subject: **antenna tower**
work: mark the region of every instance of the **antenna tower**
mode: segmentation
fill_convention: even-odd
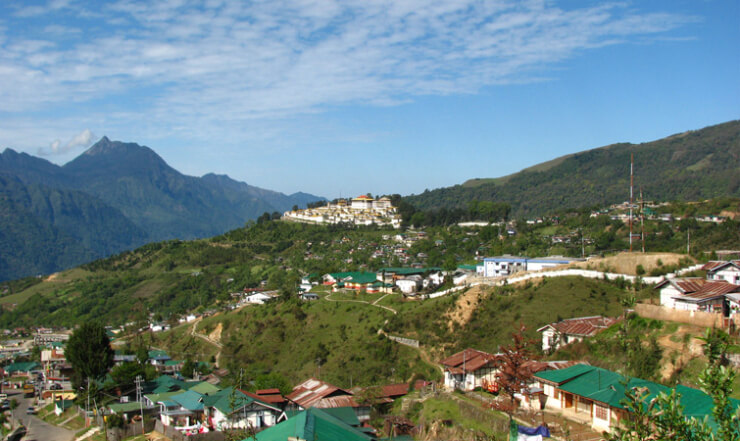
[[[630,252],[634,251],[633,250],[633,236],[632,238],[633,230],[633,172],[634,154],[631,154],[630,173],[630,190],[629,213],[629,242]]]

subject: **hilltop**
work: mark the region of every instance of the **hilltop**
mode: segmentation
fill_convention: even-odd
[[[619,203],[629,199],[630,155],[634,154],[635,191],[643,190],[646,199],[663,201],[678,200],[688,201],[725,196],[740,196],[740,176],[736,173],[740,162],[740,120],[673,135],[656,141],[639,144],[620,143],[568,155],[538,164],[511,175],[492,179],[471,179],[462,184],[408,196],[404,200],[421,210],[467,207],[471,201],[489,201],[509,204],[515,217],[540,215],[560,209]]]

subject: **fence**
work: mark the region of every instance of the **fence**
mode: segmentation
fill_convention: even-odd
[[[421,343],[417,340],[395,336],[387,335],[387,338],[400,344],[416,348],[419,348],[420,344]]]
[[[181,432],[170,426],[164,426],[160,420],[157,420],[154,428],[157,432],[161,433],[173,441],[225,441],[225,433],[216,431],[186,436]]]
[[[141,422],[133,423],[124,425],[122,428],[109,428],[106,433],[107,435],[107,441],[118,441],[135,436],[150,432],[155,429],[155,420],[148,419],[144,421],[143,433],[142,430],[142,426]]]

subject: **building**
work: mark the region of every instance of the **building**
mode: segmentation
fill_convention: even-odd
[[[684,417],[706,418],[713,424],[712,410],[713,404],[711,397],[699,390],[680,385],[671,388],[639,378],[628,378],[609,370],[582,364],[578,364],[567,368],[541,372],[534,375],[545,396],[545,408],[556,411],[568,418],[588,422],[593,429],[599,431],[609,431],[623,419],[629,417],[629,411],[623,404],[626,390],[641,389],[645,391],[644,402],[648,403],[660,393],[670,394],[673,388],[680,395]],[[740,408],[740,400],[730,399],[733,408]]]
[[[400,229],[401,223],[401,216],[397,213],[397,209],[393,207],[389,198],[385,197],[376,200],[369,196],[362,195],[352,199],[349,204],[346,200],[341,199],[334,204],[329,203],[325,206],[309,209],[288,211],[283,214],[282,219],[290,221],[310,223],[317,223],[365,225],[385,225]]]
[[[520,271],[540,271],[544,269],[556,267],[562,265],[566,265],[578,261],[583,260],[558,256],[541,258],[533,258],[503,255],[505,256],[483,258],[483,277],[505,277]]]
[[[707,280],[699,278],[672,278],[662,281],[654,288],[660,290],[660,298],[661,306],[688,311],[698,311],[722,313],[724,317],[729,317],[729,305],[726,294],[740,293],[740,285],[729,283],[722,279],[718,280]]]
[[[593,336],[617,322],[618,318],[611,318],[599,316],[591,316],[568,319],[546,325],[536,330],[542,333],[542,349],[544,353],[553,352],[561,347],[573,342],[582,341],[584,338]]]
[[[447,389],[458,389],[466,391],[471,391],[478,387],[486,388],[488,385],[496,382],[496,368],[495,355],[469,348],[447,358],[441,362],[444,368],[444,384]]]
[[[734,260],[730,261],[710,261],[701,268],[706,271],[708,280],[723,280],[736,285],[740,284],[740,260]]]
[[[205,407],[205,415],[212,428],[219,431],[226,429],[242,429],[250,427],[258,429],[275,425],[282,414],[281,409],[264,401],[254,394],[230,387],[212,394],[204,396],[203,400]]]
[[[378,441],[379,439],[366,431],[362,430],[358,420],[352,417],[351,412],[336,412],[331,409],[323,409],[314,407],[303,410],[286,420],[255,435],[256,441],[280,441],[291,440],[314,441]]]
[[[370,420],[370,406],[365,404],[360,404],[355,401],[352,392],[337,387],[317,379],[312,378],[294,387],[293,391],[286,397],[287,401],[286,411],[304,410],[311,408],[319,408],[323,409],[348,407],[353,409],[358,419],[363,422]]]

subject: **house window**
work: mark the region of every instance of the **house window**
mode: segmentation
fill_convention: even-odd
[[[595,418],[597,418],[603,420],[608,420],[608,408],[604,406],[599,405],[595,405]]]

